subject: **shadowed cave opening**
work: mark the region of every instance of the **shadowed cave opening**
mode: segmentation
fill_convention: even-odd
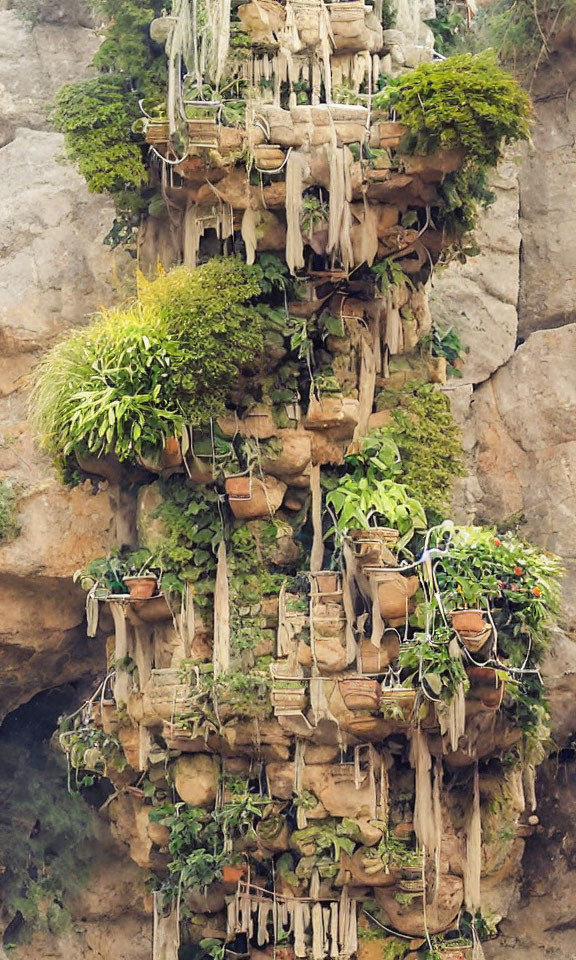
[[[90,840],[93,830],[91,807],[99,807],[114,788],[105,780],[83,792],[83,796],[69,793],[66,761],[52,738],[61,715],[75,709],[83,699],[83,684],[79,682],[43,691],[8,715],[0,729],[0,764],[3,774],[0,784],[0,926],[3,947],[9,948],[26,941],[34,928],[46,929],[53,933],[64,932],[71,921],[65,903],[66,893],[85,880],[91,861]]]

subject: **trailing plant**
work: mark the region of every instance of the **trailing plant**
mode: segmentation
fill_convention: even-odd
[[[160,445],[165,437],[179,434],[184,424],[202,424],[222,412],[229,387],[243,365],[257,356],[262,347],[262,319],[248,300],[260,292],[252,270],[238,260],[215,258],[192,272],[181,266],[151,281],[140,276],[139,298],[127,306],[104,311],[89,328],[74,333],[48,353],[37,368],[30,410],[40,446],[55,458],[65,458],[76,452],[100,455],[113,451],[120,460],[133,459]]]
[[[66,148],[69,159],[76,164],[90,191],[98,193],[114,193],[119,210],[136,213],[144,206],[139,190],[148,177],[144,166],[141,147],[130,132],[133,121],[139,114],[138,95],[131,87],[129,79],[124,75],[106,74],[66,85],[57,93],[52,119],[57,129],[64,134]]]
[[[81,716],[77,716],[70,730],[66,720],[60,725],[59,740],[61,748],[66,755],[70,770],[74,772],[74,787],[77,791],[82,787],[92,786],[99,777],[106,776],[109,764],[119,771],[125,767],[126,762],[122,748],[117,738],[91,723],[85,723]]]
[[[400,405],[391,410],[391,424],[379,430],[376,435],[382,444],[392,442],[397,446],[399,457],[388,470],[388,474],[403,482],[420,502],[433,522],[441,519],[448,512],[450,495],[455,477],[465,475],[461,445],[461,433],[451,414],[449,399],[432,385],[412,381],[406,385],[400,399]]]
[[[183,593],[187,582],[194,584],[194,604],[200,608],[205,607],[213,591],[218,547],[223,535],[222,521],[218,507],[218,494],[213,488],[199,485],[191,485],[183,476],[175,475],[160,482],[161,503],[154,515],[162,521],[163,533],[155,552],[155,560],[162,570],[162,587]]]
[[[97,17],[107,24],[103,30],[104,38],[91,64],[98,72],[96,76],[65,85],[57,95],[52,118],[56,128],[64,134],[67,153],[94,192],[107,192],[113,194],[119,216],[105,242],[133,242],[140,215],[148,204],[145,187],[148,175],[143,162],[143,146],[131,132],[133,124],[141,115],[139,100],[152,96],[155,102],[162,98],[166,82],[166,61],[163,48],[150,41],[149,22],[162,11],[162,3],[154,0],[144,6],[136,0],[96,0],[92,5]]]
[[[440,328],[437,324],[433,322],[431,332],[421,339],[422,350],[429,350],[432,357],[444,357],[447,362],[447,373],[449,377],[461,378],[462,372],[456,365],[463,355],[469,352],[469,347],[463,347],[457,330],[452,326],[445,329]]]
[[[221,827],[208,811],[182,802],[174,804],[166,803],[152,809],[149,816],[151,820],[169,828],[170,833],[168,848],[172,859],[168,865],[169,875],[158,885],[166,903],[171,902],[175,893],[192,888],[204,889],[211,884],[221,879],[224,862],[230,862],[230,855],[224,852],[224,838]]]
[[[20,532],[20,525],[17,518],[18,488],[13,482],[8,479],[0,479],[0,542],[9,540],[17,537]]]
[[[530,99],[511,75],[499,67],[492,51],[485,51],[477,55],[463,54],[424,64],[388,82],[384,91],[373,98],[377,107],[395,109],[397,120],[409,127],[408,140],[403,149],[410,153],[429,153],[438,149],[462,149],[467,159],[477,164],[493,167],[501,157],[503,145],[528,138],[530,130]]]

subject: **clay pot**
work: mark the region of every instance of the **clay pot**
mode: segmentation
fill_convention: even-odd
[[[442,960],[467,960],[472,957],[472,952],[473,948],[472,945],[462,945],[453,947],[445,946],[439,950],[439,954]]]
[[[163,468],[175,467],[180,465],[183,461],[180,443],[177,437],[170,437],[166,439],[162,453],[162,464]]]
[[[222,880],[224,884],[237,884],[244,878],[247,869],[245,864],[241,864],[239,865],[225,865],[222,869]]]
[[[400,573],[392,572],[386,572],[370,571],[368,580],[377,582],[380,611],[381,615],[384,619],[392,621],[405,622],[409,609],[408,601],[415,593],[419,585],[419,580],[417,576],[403,577]]]
[[[381,684],[376,680],[357,678],[348,678],[339,681],[340,690],[346,707],[351,710],[364,710],[369,711],[378,709],[381,693]]]
[[[408,688],[395,687],[397,688],[383,688],[381,693],[380,704],[381,709],[387,705],[400,707],[403,714],[403,720],[397,719],[393,717],[391,719],[393,723],[403,725],[409,723],[416,697],[416,690]],[[384,710],[384,716],[386,719],[386,714]]]
[[[452,620],[452,624],[458,635],[461,642],[469,652],[475,653],[481,650],[489,640],[492,634],[492,627],[484,619],[484,612],[480,610],[456,610],[449,614]]]
[[[156,576],[145,576],[141,577],[133,576],[127,576],[123,578],[123,583],[128,587],[130,594],[130,598],[137,600],[148,599],[154,596],[158,586],[158,582]]]
[[[451,619],[454,630],[461,635],[469,634],[474,635],[479,633],[484,630],[487,624],[484,618],[484,611],[475,609],[453,610],[449,615]]]
[[[397,542],[399,535],[398,531],[388,528],[374,528],[369,530],[359,529],[350,530],[348,536],[352,544],[352,549],[357,562],[361,567],[370,566],[397,566],[397,561],[390,549]]]
[[[228,477],[225,481],[226,492],[228,495],[230,508],[236,518],[245,520],[263,518],[275,513],[280,506],[287,488],[286,484],[271,477],[267,477],[265,482],[256,477],[242,476]]]
[[[351,437],[358,422],[359,401],[352,398],[347,398],[341,396],[329,396],[319,400],[312,396],[305,421],[306,430],[338,430],[338,436],[342,438]]]

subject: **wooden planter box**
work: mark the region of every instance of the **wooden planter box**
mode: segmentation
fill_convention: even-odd
[[[308,697],[306,687],[295,687],[291,689],[283,688],[273,688],[271,695],[272,703],[275,709],[302,711],[306,706]]]

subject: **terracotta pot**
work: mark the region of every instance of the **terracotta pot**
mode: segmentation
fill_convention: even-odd
[[[123,577],[123,583],[128,587],[130,594],[130,598],[138,600],[152,598],[156,592],[158,586],[158,582],[156,576],[145,576],[141,577],[131,576]]]
[[[246,873],[246,865],[242,864],[240,865],[225,865],[222,869],[222,880],[224,884],[236,884],[243,879]]]
[[[481,699],[482,704],[489,708],[497,708],[501,705],[504,694],[504,686],[502,683],[497,686],[491,688],[487,687],[482,688]]]
[[[287,488],[286,484],[272,477],[266,477],[265,482],[258,478],[246,476],[236,476],[225,479],[225,488],[228,495],[230,508],[237,519],[249,520],[267,517],[275,513],[280,506]]]
[[[376,528],[369,530],[354,529],[348,533],[354,555],[358,564],[362,568],[370,566],[378,567],[385,566],[397,566],[397,560],[390,548],[397,542],[399,535],[398,531],[388,528]]]
[[[402,821],[396,825],[393,829],[393,833],[395,837],[404,838],[410,837],[414,831],[414,823],[409,821]]]
[[[439,950],[439,954],[442,960],[467,960],[472,957],[472,945],[463,945],[459,946],[449,947],[447,946],[443,947]]]
[[[306,429],[315,430],[337,429],[338,436],[343,439],[352,435],[358,422],[359,401],[354,399],[336,395],[325,397],[320,401],[313,397],[310,402],[305,422]]]
[[[179,466],[183,461],[180,443],[177,437],[170,437],[166,439],[162,453],[162,466],[166,468]]]
[[[467,667],[467,673],[472,684],[482,686],[488,685],[495,686],[497,682],[497,674],[495,669],[488,667],[469,666],[471,667]]]
[[[377,710],[379,705],[381,690],[381,684],[376,680],[357,678],[349,678],[339,680],[339,687],[346,707],[351,710]]]
[[[392,572],[384,572],[370,571],[369,578],[371,584],[375,579],[377,584],[380,612],[383,619],[399,622],[405,622],[409,611],[409,600],[419,587],[419,580],[417,576],[403,577],[400,573]]]
[[[482,632],[487,626],[484,616],[484,612],[481,610],[471,609],[453,610],[449,615],[451,619],[454,630],[461,635],[466,634],[474,635]]]

